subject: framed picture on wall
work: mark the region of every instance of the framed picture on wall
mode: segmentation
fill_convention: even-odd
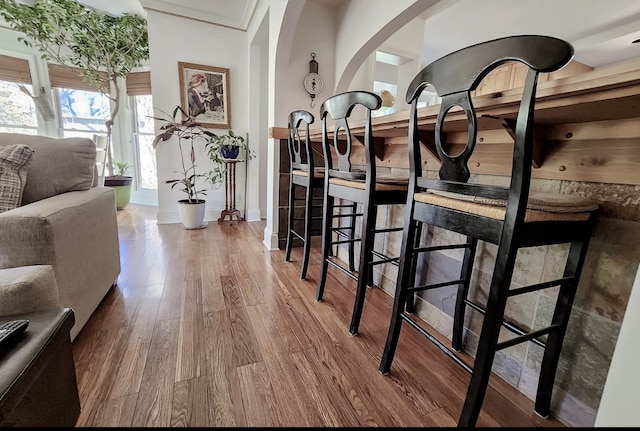
[[[231,128],[231,106],[229,78],[229,69],[218,67],[201,65],[183,62],[178,62],[181,103],[182,108],[192,116],[200,126],[214,128]]]

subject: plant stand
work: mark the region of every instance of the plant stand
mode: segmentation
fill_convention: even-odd
[[[233,217],[236,216],[238,221],[243,221],[244,219],[241,215],[240,211],[236,208],[236,196],[235,192],[236,186],[236,166],[238,162],[243,162],[243,160],[235,159],[222,159],[226,166],[225,173],[225,209],[221,212],[221,216],[218,220],[219,223],[223,222],[228,215],[229,221],[233,221]]]

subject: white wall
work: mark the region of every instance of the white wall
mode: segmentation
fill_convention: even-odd
[[[378,46],[385,42],[387,38],[430,7],[436,4],[439,0],[396,0],[392,2],[387,0],[353,0],[345,4],[346,8],[342,12],[339,29],[336,38],[336,66],[335,71],[336,81],[335,92],[339,93],[348,89],[354,76],[358,71],[363,63]]]
[[[266,96],[267,102],[264,110],[259,112],[259,118],[254,119],[261,128],[258,132],[259,136],[264,136],[268,133],[268,129],[274,122],[275,91],[277,46],[281,33],[276,29],[281,29],[286,9],[302,9],[301,2],[288,3],[266,0],[259,3],[258,8],[247,32],[252,43],[250,56],[252,63],[259,62],[259,73],[264,74],[267,79],[261,78],[262,85],[266,84],[267,88],[261,90],[261,98]],[[278,215],[279,158],[273,139],[268,138],[259,151],[267,157],[265,169],[266,177],[260,179],[266,183],[266,194],[264,198],[265,210],[263,215],[266,219],[266,224],[264,230],[264,244],[267,249],[277,249],[278,245],[277,219]],[[254,43],[256,39],[262,37],[265,27],[268,32],[268,45]],[[263,56],[267,56],[266,62]],[[255,69],[251,68],[253,74]]]
[[[354,0],[337,10],[320,3],[297,0],[287,1],[265,0],[260,3],[249,31],[250,40],[257,32],[264,18],[269,17],[270,42],[269,49],[270,60],[268,69],[269,79],[268,127],[286,127],[289,113],[297,109],[306,109],[315,115],[319,127],[319,107],[325,99],[348,88],[352,83],[357,88],[371,89],[371,73],[360,73],[357,79],[353,79],[357,71],[375,49],[393,33],[433,4],[436,0],[427,0],[392,2],[381,0]],[[264,240],[265,246],[269,249],[277,248],[278,221],[279,153],[279,142],[269,138],[267,153],[267,171],[266,222]],[[309,73],[310,52],[315,52],[319,67],[319,72],[325,83],[324,90],[316,96],[315,107],[310,107],[310,99],[302,84],[304,76]],[[350,57],[353,51],[359,53],[357,58],[348,62],[353,68],[349,75],[341,73],[340,61]],[[367,39],[368,34],[374,34],[376,39],[373,43]],[[367,16],[366,26],[362,25],[362,16]],[[346,83],[344,89],[338,84],[339,79]],[[417,39],[420,44],[422,34]]]
[[[297,22],[293,38],[287,41],[282,39],[278,46],[278,50],[287,50],[286,55],[282,55],[283,62],[276,65],[277,84],[274,126],[286,127],[289,113],[294,110],[304,109],[312,113],[318,122],[319,108],[323,101],[332,95],[334,86],[335,52],[336,13],[334,9],[316,2],[306,2]],[[303,79],[309,72],[309,63],[311,59],[311,52],[315,52],[318,65],[318,72],[324,82],[324,89],[315,98],[315,107],[310,107],[311,100],[303,85]]]
[[[178,67],[178,61],[218,67],[229,68],[230,82],[231,128],[238,134],[245,136],[249,129],[248,61],[248,45],[246,32],[212,25],[152,11],[147,11],[149,34],[150,64],[153,101],[156,116],[161,116],[160,110],[170,113],[180,102]],[[171,140],[159,144],[156,151],[158,175],[158,223],[176,223],[180,221],[178,212],[177,201],[186,197],[184,193],[177,190],[172,190],[163,181],[174,177],[173,170],[181,170],[178,148],[176,137]],[[224,186],[216,190],[207,191],[205,220],[217,220],[225,205]],[[199,172],[205,172],[213,167],[202,146],[196,150],[196,162]],[[237,209],[243,208],[244,197],[244,188],[240,183],[236,190]],[[259,178],[252,177],[248,179],[247,188],[257,188]],[[237,167],[237,179],[244,178],[245,165]],[[247,204],[247,209],[257,209],[259,204],[257,198]],[[226,133],[227,129],[211,129],[215,133]],[[210,188],[209,184],[202,183],[205,187]],[[158,123],[155,131],[159,130]]]
[[[640,356],[640,345],[638,341],[637,331],[640,326],[640,266],[639,266],[621,327],[601,399],[595,422],[595,427],[636,427],[640,426],[640,382],[640,368],[638,364]]]

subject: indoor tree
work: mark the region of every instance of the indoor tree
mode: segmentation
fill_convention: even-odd
[[[133,14],[124,14],[120,16],[112,16],[87,7],[74,0],[35,0],[31,6],[15,0],[0,0],[0,14],[13,29],[24,34],[17,39],[26,45],[39,50],[43,59],[68,66],[80,68],[82,79],[93,85],[112,102],[111,116],[105,123],[107,131],[107,163],[108,175],[113,175],[114,169],[111,151],[111,138],[112,128],[120,107],[120,92],[118,79],[126,76],[133,68],[141,66],[149,57],[147,23],[143,17]],[[101,73],[108,75],[108,83],[101,80]]]

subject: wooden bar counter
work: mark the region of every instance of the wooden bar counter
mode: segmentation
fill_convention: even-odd
[[[640,185],[640,124],[637,120],[640,115],[640,60],[612,66],[603,66],[591,71],[538,83],[535,122],[536,149],[533,178],[602,182]],[[511,168],[512,141],[509,123],[517,116],[519,87],[474,97],[474,103],[479,113],[478,147],[470,165],[473,173],[483,174],[508,175]],[[384,166],[395,168],[407,167],[408,110],[373,119],[377,156],[384,161]],[[449,115],[446,129],[447,141],[462,146],[466,140],[466,116],[461,110],[452,110]],[[433,132],[440,105],[434,105],[419,109],[419,129]],[[425,132],[425,148],[423,161],[427,170],[437,170],[439,165],[435,151]],[[270,128],[270,137],[287,141],[286,128]],[[316,128],[311,131],[313,139],[318,142],[318,153],[323,154],[320,145],[321,130]],[[355,124],[351,131],[356,136],[362,133],[363,127]],[[352,160],[357,165],[362,160]],[[457,152],[453,147],[451,153]]]

